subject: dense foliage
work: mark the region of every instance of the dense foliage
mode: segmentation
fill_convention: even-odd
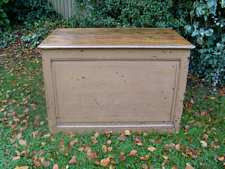
[[[191,57],[190,68],[191,73],[197,76],[207,83],[208,83],[214,86],[225,84],[225,0],[131,0],[74,0],[76,15],[69,20],[70,26],[77,27],[172,27],[178,31],[192,42],[196,47],[196,49],[192,51]],[[0,3],[0,48],[6,47],[9,44],[19,38],[27,46],[36,47],[48,32],[52,29],[59,26],[68,26],[68,22],[62,21],[54,12],[50,4],[45,0],[2,0]],[[22,25],[22,29],[19,30],[14,28],[10,30],[9,27],[10,23],[12,28],[15,25]]]
[[[225,83],[225,1],[221,0],[220,1],[212,0],[197,0],[192,3],[192,1],[181,0],[177,0],[176,5],[176,11],[175,15],[179,17],[180,21],[184,21],[183,27],[179,29],[182,30],[185,36],[186,36],[196,45],[196,49],[194,51],[191,56],[191,65],[190,63],[192,73],[200,77],[205,79],[205,81],[210,82],[214,86],[219,85]]]
[[[129,26],[142,27],[165,27],[172,26],[175,22],[174,18],[170,12],[171,5],[170,0],[131,0],[133,1],[127,0],[107,0],[103,1],[95,0],[76,0],[76,4],[75,8],[76,13],[74,22],[76,26],[83,27],[125,27]]]
[[[5,28],[9,26],[9,20],[7,15],[4,9],[4,7],[8,2],[9,4],[9,0],[1,0],[0,3],[0,32],[4,30],[2,29]]]
[[[9,24],[0,24],[1,27],[0,32],[0,48],[3,48],[12,43],[18,40],[22,42],[27,46],[36,47],[48,32],[55,27],[62,21],[55,12],[50,3],[46,0],[5,0],[5,4],[2,4],[2,9],[4,6],[5,22]],[[1,1],[0,3],[0,11],[1,9]]]

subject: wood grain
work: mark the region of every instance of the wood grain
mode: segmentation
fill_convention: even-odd
[[[172,29],[141,28],[66,28],[64,29],[57,29],[50,34],[38,47],[43,49],[60,48],[167,48],[165,49],[171,48],[190,49],[195,47]]]

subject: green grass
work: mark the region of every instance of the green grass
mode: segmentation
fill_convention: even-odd
[[[35,50],[29,50],[18,47],[15,49],[8,49],[2,52],[5,56],[0,65],[0,168],[5,169],[13,169],[19,166],[29,166],[29,168],[52,168],[54,164],[58,164],[60,169],[71,168],[80,168],[84,169],[101,168],[112,168],[131,169],[151,167],[157,169],[164,167],[170,169],[175,166],[180,169],[185,168],[187,162],[196,169],[223,169],[225,161],[217,159],[225,154],[225,96],[220,95],[216,92],[211,92],[205,87],[200,85],[188,86],[185,102],[185,109],[183,113],[180,132],[175,134],[143,133],[132,133],[123,140],[119,139],[119,134],[113,133],[111,136],[104,133],[93,139],[94,133],[78,134],[68,134],[58,133],[55,135],[49,135],[46,118],[46,108],[44,96],[43,83],[41,67],[41,60],[38,54]],[[103,167],[98,164],[101,159],[111,157],[110,165]],[[97,158],[88,158],[85,147],[97,153]],[[74,154],[77,159],[77,163],[70,165],[68,162]],[[108,147],[112,147],[112,151],[104,152],[102,148],[103,144]],[[127,155],[133,149],[137,150],[137,155],[133,157]],[[142,145],[136,145],[134,142],[135,138],[141,139]],[[146,149],[150,146],[154,146],[156,149],[153,153]],[[140,156],[150,155],[148,160],[140,160]],[[79,141],[71,147],[67,145],[73,140]],[[120,159],[120,152],[125,152],[125,160]],[[207,147],[202,146],[201,141],[207,142]],[[107,140],[111,140],[111,144],[107,145]],[[23,140],[27,141],[23,146]],[[96,138],[97,143],[92,140]]]

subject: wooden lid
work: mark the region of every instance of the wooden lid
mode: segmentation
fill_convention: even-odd
[[[50,34],[39,46],[39,48],[44,49],[69,48],[163,48],[168,49],[172,48],[185,49],[191,49],[195,47],[192,44],[186,40],[175,31],[171,29],[142,28],[67,28],[63,29],[57,29]]]

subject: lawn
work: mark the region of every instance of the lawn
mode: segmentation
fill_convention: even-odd
[[[54,135],[50,134],[47,126],[46,113],[41,65],[41,58],[37,49],[28,49],[18,44],[6,49],[0,51],[0,156],[0,169],[52,168],[56,169],[79,168],[85,169],[100,168],[108,168],[135,169],[139,168],[148,169],[158,169],[162,168],[171,169],[221,169],[225,168],[225,89],[221,88],[213,92],[199,82],[190,82],[187,88],[180,132],[171,134],[150,133],[134,133],[130,131],[125,131],[121,133],[113,133],[109,132],[100,133],[68,134],[58,133]]]

